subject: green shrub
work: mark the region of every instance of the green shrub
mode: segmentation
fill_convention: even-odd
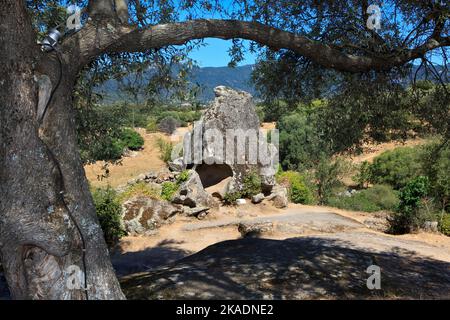
[[[241,192],[236,191],[234,192],[230,192],[225,194],[223,198],[223,201],[225,205],[233,205],[237,202],[235,201],[244,197],[243,196]]]
[[[246,197],[249,198],[260,193],[261,193],[261,179],[259,175],[258,175],[256,171],[251,171],[244,176],[243,183],[243,188],[241,192],[242,197]]]
[[[358,173],[353,177],[352,176],[353,181],[357,183],[359,188],[367,188],[370,181],[371,175],[370,170],[370,166],[369,162],[365,161],[363,161],[360,165],[358,169]]]
[[[184,182],[188,180],[190,174],[189,170],[185,170],[183,171],[178,175],[177,180],[177,184],[180,185]]]
[[[276,124],[279,131],[279,140],[280,162],[284,170],[292,170],[303,171],[314,167],[318,160],[323,154],[327,154],[327,148],[324,141],[320,138],[320,134],[317,132],[317,128],[313,119],[305,115],[295,113],[282,117],[280,121]]]
[[[426,219],[426,215],[422,209],[421,205],[429,190],[429,181],[427,177],[420,176],[407,183],[405,187],[400,190],[399,196],[400,202],[396,213],[391,216],[389,221],[390,223],[391,232],[398,234],[399,233],[408,233],[421,227],[423,223]]]
[[[419,159],[419,152],[418,148],[402,147],[382,153],[380,156],[376,157],[370,167],[370,182],[378,184],[388,184],[392,186],[396,189],[400,189],[406,185],[409,181],[421,173],[421,165]]]
[[[334,189],[342,185],[341,179],[349,172],[350,168],[349,163],[341,159],[332,160],[327,158],[323,157],[319,162],[314,173],[317,186],[317,193],[318,199],[320,203],[325,203],[328,198],[332,196]]]
[[[133,130],[128,128],[125,128],[121,130],[120,140],[128,149],[133,150],[138,150],[142,148],[144,144],[144,140],[141,135],[137,132]]]
[[[121,206],[116,196],[117,196],[116,192],[110,187],[108,187],[104,189],[97,188],[92,193],[92,194],[96,210],[100,225],[103,231],[104,237],[107,244],[111,249],[126,233],[121,224]]]
[[[175,183],[171,182],[165,182],[162,184],[161,197],[163,199],[169,201],[171,201],[174,195],[177,191],[179,187],[179,185]]]
[[[117,200],[121,203],[122,203],[136,196],[143,196],[158,199],[160,198],[160,190],[142,181],[137,183],[130,186],[124,191],[117,196]]]
[[[429,179],[430,183],[430,194],[435,200],[436,205],[443,210],[449,210],[450,203],[450,146],[448,143],[444,144],[441,142],[437,141],[422,147],[421,160],[422,170]]]
[[[293,171],[287,171],[285,172],[279,172],[277,175],[277,181],[278,183],[287,187],[289,191],[289,196],[290,200],[294,203],[306,204],[310,204],[314,203],[314,197],[313,192],[306,182],[306,180],[300,173]]]
[[[146,132],[148,133],[152,133],[157,132],[158,128],[158,126],[157,122],[155,118],[149,118],[146,127]]]
[[[158,138],[157,143],[160,153],[160,159],[166,163],[167,163],[172,160],[172,155],[173,145],[172,143],[167,141],[162,138]]]
[[[445,235],[448,236],[450,236],[450,214],[444,214],[439,224],[440,231]]]
[[[344,195],[331,197],[325,202],[330,206],[342,209],[356,211],[373,212],[385,210],[392,211],[396,209],[399,203],[399,200],[396,191],[391,188],[393,187],[386,185],[374,185],[373,187],[356,193],[351,196],[346,196]]]

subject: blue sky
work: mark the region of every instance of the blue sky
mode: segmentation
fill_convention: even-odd
[[[196,60],[200,67],[218,67],[227,66],[230,61],[228,50],[231,46],[232,43],[231,40],[224,40],[211,38],[207,38],[204,42],[205,45],[197,49],[193,50],[189,55],[192,59]],[[244,54],[244,60],[237,65],[242,66],[240,65],[254,64],[255,62],[256,56],[247,50]]]

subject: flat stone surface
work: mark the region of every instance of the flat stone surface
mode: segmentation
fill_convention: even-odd
[[[202,299],[206,298],[221,299],[375,299],[383,298],[392,299],[402,298],[450,299],[450,263],[437,260],[414,254],[414,252],[393,247],[388,244],[378,252],[355,248],[354,243],[331,237],[303,237],[280,240],[249,238],[220,242],[173,264],[168,268],[126,277],[121,281],[128,299]],[[381,290],[369,290],[365,284],[369,275],[365,271],[371,264],[381,267]],[[360,240],[370,239],[371,233],[361,233]],[[163,284],[158,283],[157,279],[170,279]]]

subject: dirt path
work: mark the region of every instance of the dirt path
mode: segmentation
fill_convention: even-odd
[[[154,236],[124,238],[120,245],[120,250],[113,255],[113,263],[120,275],[156,269],[204,249],[219,242],[242,238],[237,228],[240,223],[254,223],[270,222],[274,225],[273,232],[261,235],[266,239],[282,240],[298,237],[317,237],[345,244],[349,248],[374,252],[395,253],[400,251],[409,253],[414,256],[431,258],[450,263],[450,238],[437,234],[421,234],[397,236],[389,235],[373,230],[367,223],[368,219],[374,219],[373,214],[358,212],[349,212],[332,208],[296,205],[292,203],[287,210],[276,209],[265,203],[259,205],[245,205],[238,208],[223,208],[219,211],[210,214],[206,220],[202,221],[179,217],[173,224],[162,226]]]
[[[257,210],[258,206],[241,208],[232,213],[219,212],[204,221],[180,220],[171,225],[163,226],[156,235],[150,237],[128,238],[121,243],[122,252],[113,256],[113,263],[122,277],[122,285],[128,298],[133,299],[346,299],[361,298],[365,299],[382,298],[392,299],[403,298],[448,299],[450,291],[450,238],[436,234],[425,234],[394,236],[375,231],[365,226],[363,213],[343,213],[327,208],[292,205],[288,209],[270,213],[267,207]],[[274,230],[257,238],[241,238],[236,226],[241,222],[255,223],[268,221],[274,223]],[[373,265],[381,267],[382,290],[369,291],[366,285],[366,267]]]
[[[143,173],[147,173],[150,171],[158,171],[165,167],[165,163],[159,158],[160,154],[157,144],[158,138],[162,137],[168,140],[168,137],[160,133],[153,133],[147,134],[144,129],[135,129],[141,134],[144,139],[144,146],[142,151],[132,152],[131,156],[124,157],[119,165],[110,165],[109,168],[110,173],[108,178],[105,178],[99,181],[98,177],[105,173],[102,168],[105,162],[101,161],[90,165],[85,166],[86,175],[92,186],[101,187],[108,185],[115,187],[126,184],[128,180],[135,178]]]

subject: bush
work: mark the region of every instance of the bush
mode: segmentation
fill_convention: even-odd
[[[160,191],[156,188],[144,182],[139,182],[130,186],[123,192],[118,195],[117,200],[121,203],[122,203],[136,196],[143,196],[158,199],[160,198]]]
[[[168,134],[172,134],[177,128],[180,124],[180,121],[170,116],[169,116],[160,120],[158,124],[158,127],[160,131],[165,133]]]
[[[371,178],[370,170],[370,166],[369,162],[365,161],[363,161],[360,165],[358,169],[358,173],[353,177],[352,176],[353,181],[357,183],[359,188],[367,188]]]
[[[131,150],[138,150],[142,148],[144,144],[144,140],[141,135],[137,132],[133,130],[128,128],[124,128],[121,132],[120,139],[124,146]]]
[[[444,214],[442,217],[442,218],[439,225],[440,230],[444,235],[449,236],[450,236],[450,214]]]
[[[176,179],[178,185],[182,185],[180,184],[188,180],[190,174],[189,170],[185,170],[183,171],[178,175],[177,180]]]
[[[229,192],[224,195],[223,200],[224,204],[228,205],[232,205],[236,203],[236,200],[243,198],[243,196],[241,192],[236,191],[234,192]]]
[[[172,156],[173,144],[169,142],[168,142],[162,138],[158,138],[157,143],[160,153],[160,159],[166,163],[167,163],[172,160]]]
[[[392,186],[396,189],[400,189],[406,185],[411,180],[419,174],[421,174],[421,166],[419,156],[419,151],[420,150],[408,147],[402,147],[382,153],[380,156],[376,157],[370,167],[370,182],[380,184],[388,184]]]
[[[319,162],[315,171],[315,178],[317,185],[317,195],[320,203],[326,203],[326,200],[331,196],[334,189],[342,185],[341,179],[348,173],[350,169],[350,165],[345,161],[341,159],[331,160],[326,158],[322,158]]]
[[[342,209],[355,211],[374,212],[383,210],[392,211],[396,209],[399,203],[399,200],[396,191],[391,188],[393,187],[386,185],[374,185],[373,187],[356,193],[351,196],[344,196],[346,195],[330,197],[325,203],[330,206]]]
[[[287,187],[289,191],[289,195],[290,199],[293,203],[307,204],[311,204],[315,201],[314,197],[313,192],[306,182],[306,180],[300,173],[293,171],[287,171],[285,172],[281,172],[277,174],[277,181],[278,183]]]
[[[279,140],[280,162],[284,170],[294,170],[301,171],[312,168],[322,156],[328,154],[325,142],[321,139],[314,121],[311,117],[296,113],[284,117],[277,123],[277,127],[279,130]]]
[[[408,233],[421,227],[426,219],[426,215],[422,209],[421,205],[429,190],[429,181],[427,177],[419,176],[408,183],[405,187],[400,190],[399,196],[400,202],[396,213],[392,215],[389,221],[390,222],[391,232],[398,234],[399,233]]]
[[[261,193],[261,179],[259,175],[254,171],[250,171],[252,172],[247,173],[244,178],[243,181],[243,188],[241,191],[241,196],[249,198],[260,193]]]
[[[146,132],[149,133],[153,133],[157,131],[158,129],[158,125],[156,119],[152,118],[149,118],[146,127]]]
[[[430,182],[430,193],[434,198],[436,203],[440,209],[448,211],[449,207],[450,189],[450,146],[441,142],[434,142],[422,147],[421,159],[422,169]]]
[[[98,216],[100,225],[103,231],[104,237],[107,244],[110,248],[114,246],[120,239],[122,237],[126,235],[126,231],[122,228],[121,221],[121,206],[116,196],[117,196],[116,192],[110,187],[103,189],[97,189],[92,192],[94,202],[96,209],[97,216]]]
[[[161,197],[163,199],[169,201],[171,201],[175,193],[177,192],[179,185],[175,183],[171,182],[165,182],[162,184]]]

